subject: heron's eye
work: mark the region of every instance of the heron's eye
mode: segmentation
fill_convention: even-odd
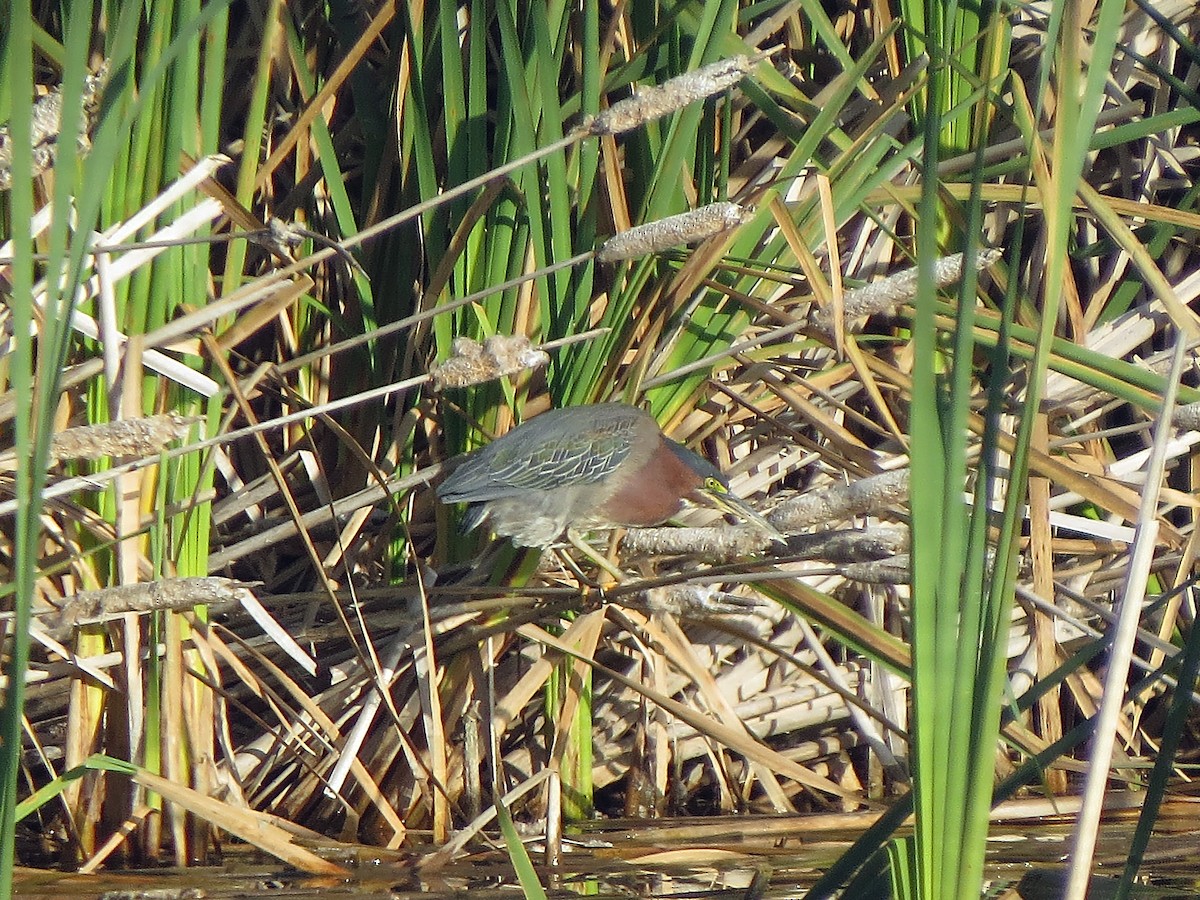
[[[726,489],[722,483],[716,478],[712,476],[708,476],[705,480],[704,486],[706,490],[721,494],[726,493]]]

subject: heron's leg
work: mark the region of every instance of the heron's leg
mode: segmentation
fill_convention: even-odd
[[[578,551],[604,571],[611,575],[618,584],[626,582],[629,578],[622,570],[584,541],[574,529],[568,528],[566,534],[568,540]]]

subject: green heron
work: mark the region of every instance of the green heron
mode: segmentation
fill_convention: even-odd
[[[762,516],[728,490],[728,483],[717,468],[687,448],[665,436],[649,414],[626,404],[610,403],[553,410],[539,415],[464,458],[436,491],[443,503],[465,502],[470,505],[462,526],[469,531],[487,520],[496,534],[510,537],[515,545],[547,548],[569,530],[663,524],[691,503],[710,505],[748,521],[779,540],[783,539]]]

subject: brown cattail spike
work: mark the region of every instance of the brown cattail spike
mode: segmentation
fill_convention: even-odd
[[[846,293],[843,299],[843,316],[848,321],[887,312],[915,298],[918,284],[918,267],[912,267]],[[964,257],[962,253],[956,253],[934,261],[934,283],[940,288],[959,282],[962,278]],[[983,270],[998,260],[1002,254],[997,249],[982,249],[973,257],[977,270]],[[816,312],[813,317],[817,324],[827,329],[832,329],[832,317],[829,311],[822,309]]]
[[[61,85],[35,101],[32,112],[32,134],[33,176],[39,175],[48,170],[54,165],[61,123],[63,99]],[[108,63],[104,62],[97,71],[86,78],[82,98],[84,118],[78,140],[78,152],[85,155],[90,149],[89,135],[98,114],[102,94],[108,78]],[[8,126],[0,126],[0,190],[6,190],[12,187],[12,147]]]
[[[430,371],[436,390],[465,387],[545,365],[549,362],[549,354],[533,345],[527,337],[519,335],[513,336],[496,335],[486,339],[482,344],[470,338],[462,337],[454,339],[451,357]]]
[[[595,117],[588,127],[592,134],[619,134],[680,109],[694,101],[706,98],[729,88],[746,76],[767,54],[737,56],[710,64],[671,79],[661,85],[639,89],[629,98],[619,101]]]
[[[152,456],[163,451],[168,443],[186,437],[192,425],[202,421],[201,417],[183,416],[176,414],[162,414],[153,416],[69,428],[52,435],[50,449],[51,461],[70,459],[99,459],[103,457],[141,457]]]
[[[754,212],[732,202],[718,202],[684,213],[634,227],[613,237],[605,243],[597,253],[597,260],[607,263],[625,259],[640,258],[676,246],[696,243],[743,223]]]

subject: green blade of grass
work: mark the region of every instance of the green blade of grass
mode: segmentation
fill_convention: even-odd
[[[525,897],[529,900],[547,900],[547,895],[534,867],[531,859],[522,841],[509,812],[503,801],[497,798],[495,805],[497,817],[508,853]]]

